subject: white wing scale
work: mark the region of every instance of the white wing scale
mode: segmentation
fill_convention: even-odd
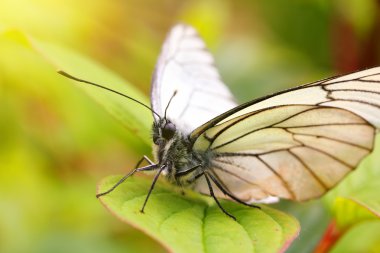
[[[230,92],[221,80],[218,72],[214,65],[214,60],[211,54],[207,50],[205,44],[192,27],[180,24],[174,27],[169,34],[163,46],[154,74],[152,82],[151,101],[153,109],[159,114],[163,116],[170,99],[176,90],[177,93],[168,108],[167,117],[183,132],[188,134],[197,127],[211,119],[236,106],[236,104]]]

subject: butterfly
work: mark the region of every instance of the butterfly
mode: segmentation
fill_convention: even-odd
[[[343,178],[357,167],[361,160],[373,151],[375,134],[380,125],[380,67],[322,80],[296,87],[238,105],[227,87],[221,80],[220,74],[214,65],[214,59],[193,27],[179,23],[171,29],[163,45],[152,79],[150,107],[124,94],[117,93],[141,104],[152,111],[154,120],[152,131],[154,162],[145,156],[139,161],[135,169],[122,178],[116,185],[107,191],[96,195],[99,197],[109,193],[130,176],[139,171],[157,171],[142,208],[142,213],[159,176],[163,174],[169,182],[213,197],[220,209],[231,218],[236,219],[219,203],[218,198],[227,198],[242,204],[257,207],[251,203],[264,202],[276,202],[279,198],[301,201],[313,199],[321,196],[340,182]],[[104,88],[96,84],[72,77],[65,72],[60,73],[78,81],[85,82]],[[143,161],[148,162],[147,166],[139,167]]]

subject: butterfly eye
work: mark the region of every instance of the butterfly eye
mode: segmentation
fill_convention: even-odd
[[[167,140],[171,139],[173,137],[176,130],[176,128],[174,124],[169,122],[170,123],[168,123],[163,127],[162,132],[162,137],[166,139]]]

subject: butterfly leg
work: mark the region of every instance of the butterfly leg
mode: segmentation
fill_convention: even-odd
[[[104,192],[97,194],[96,197],[98,198],[111,192],[119,185],[136,172],[141,171],[146,171],[153,170],[157,169],[157,165],[152,162],[149,158],[144,155],[138,162],[135,167],[134,169],[124,176],[112,187],[108,190]],[[139,168],[140,165],[145,159],[150,165],[143,167]]]
[[[139,161],[137,165],[136,164],[135,168],[139,167],[139,163],[140,165],[143,160],[147,161],[150,165],[152,165],[155,163],[149,159],[145,154]]]
[[[210,181],[208,177],[208,174],[204,172],[203,174],[205,177],[210,193],[210,194],[213,198],[219,207],[223,212],[224,213],[231,218],[236,221],[236,218],[232,215],[227,212],[222,206],[219,202],[215,195]]]
[[[146,197],[142,207],[140,211],[142,213],[144,213],[144,209],[148,200],[155,185],[161,173],[166,167],[166,165],[162,165],[164,166],[161,166],[159,170],[155,176],[152,183],[148,193]]]
[[[226,195],[237,202],[244,205],[255,208],[262,209],[259,206],[253,205],[246,203],[235,196],[227,190],[223,186],[212,174],[205,172],[211,179],[220,190]]]
[[[175,175],[175,177],[179,177],[184,176],[194,171],[200,167],[201,165],[199,164],[197,165],[196,165],[192,167],[191,168],[184,171],[177,172]]]

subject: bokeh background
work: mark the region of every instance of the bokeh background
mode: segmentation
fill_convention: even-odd
[[[274,0],[258,1],[208,0],[204,1],[146,0],[54,0],[0,0],[0,252],[63,252],[166,252],[159,244],[140,232],[111,216],[95,198],[96,183],[105,176],[128,171],[142,154],[150,154],[150,147],[142,143],[81,91],[56,74],[41,55],[20,43],[20,34],[75,50],[116,73],[132,84],[145,94],[149,92],[151,76],[164,36],[173,24],[183,21],[196,27],[214,55],[222,76],[239,101],[243,102],[285,88],[339,74],[379,65],[380,55],[380,0],[338,0],[334,1],[312,0]],[[306,204],[281,203],[279,208],[296,216],[302,223],[301,237],[295,241],[289,252],[311,252],[329,223],[329,213],[318,200]]]

